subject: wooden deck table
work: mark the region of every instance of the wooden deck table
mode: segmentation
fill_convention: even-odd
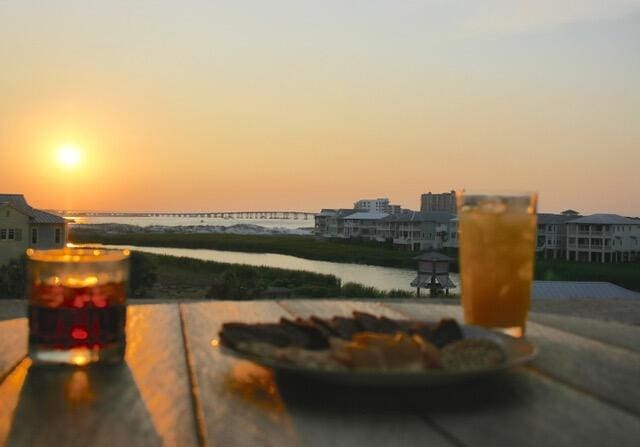
[[[218,446],[416,446],[640,446],[640,327],[574,318],[531,314],[527,336],[540,348],[539,357],[530,365],[468,383],[435,388],[364,389],[326,384],[286,375],[274,375],[272,371],[222,354],[212,343],[224,321],[275,321],[281,316],[317,316],[350,315],[354,309],[387,316],[434,320],[445,316],[462,317],[458,306],[403,302],[290,300],[282,301],[222,301],[182,304],[133,305],[128,308],[126,364],[100,368],[32,367],[27,354],[27,319],[0,321],[0,446],[188,446],[195,445]]]

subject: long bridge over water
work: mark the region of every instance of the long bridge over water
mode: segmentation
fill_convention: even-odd
[[[142,217],[175,217],[198,218],[246,219],[281,219],[306,220],[313,219],[314,213],[298,211],[236,211],[214,212],[103,212],[81,211],[58,211],[58,213],[66,216],[89,217],[121,217],[125,218]]]

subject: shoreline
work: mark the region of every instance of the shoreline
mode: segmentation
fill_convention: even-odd
[[[75,223],[70,223],[70,232],[99,232],[107,234],[137,234],[141,233],[164,234],[223,234],[246,235],[279,235],[308,236],[313,235],[313,229],[310,227],[288,228],[284,227],[270,227],[254,224],[235,224],[227,226],[221,225],[200,224],[196,225],[148,225],[144,226],[138,225],[115,223],[95,223],[91,224]]]
[[[101,224],[70,228],[69,242],[83,244],[98,243],[110,245],[125,245],[168,248],[205,249],[250,253],[287,255],[314,261],[325,261],[335,263],[364,265],[415,270],[418,264],[415,259],[419,252],[397,250],[383,244],[354,240],[325,239],[303,234],[293,235],[289,233],[238,234],[226,231],[222,233],[188,231],[188,227],[183,227],[176,231],[166,232],[164,227],[152,233],[148,228],[114,225],[105,227]],[[609,282],[632,291],[640,292],[640,262],[610,264],[590,263],[560,260],[551,260],[536,258],[534,279],[549,281],[576,281]],[[447,250],[446,254],[454,259],[449,272],[458,273],[457,251]]]

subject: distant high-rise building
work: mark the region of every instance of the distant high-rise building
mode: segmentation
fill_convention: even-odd
[[[452,190],[451,192],[447,193],[434,194],[430,192],[421,195],[421,212],[443,212],[456,213],[456,198],[455,191]]]
[[[378,198],[376,199],[361,199],[354,203],[354,209],[365,210],[369,212],[376,212],[392,214],[400,213],[401,209],[400,205],[390,204],[389,198]]]

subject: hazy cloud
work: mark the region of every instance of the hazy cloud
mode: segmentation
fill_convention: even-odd
[[[480,35],[491,35],[514,34],[542,30],[570,24],[602,22],[626,16],[640,12],[640,0],[539,0],[523,1],[501,0],[488,0],[488,1],[465,3],[465,11],[461,24],[461,29],[465,34]],[[460,7],[461,3],[456,4]]]

